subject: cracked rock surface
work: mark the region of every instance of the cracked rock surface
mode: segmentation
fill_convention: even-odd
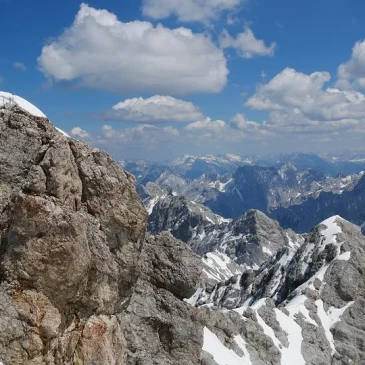
[[[32,116],[16,106],[12,110],[0,109],[0,360],[4,365],[35,364],[199,364],[202,345],[202,327],[193,323],[197,310],[180,300],[193,294],[200,277],[199,259],[188,247],[168,234],[145,238],[147,214],[135,190],[135,178],[125,171],[106,153],[60,134],[47,119]]]

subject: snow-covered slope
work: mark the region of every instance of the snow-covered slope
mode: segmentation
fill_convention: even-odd
[[[27,112],[35,116],[40,117],[47,118],[47,116],[39,109],[31,103],[23,98],[19,96],[7,92],[1,91],[0,92],[0,108],[3,107],[9,107],[15,104]],[[67,133],[60,129],[56,127],[57,130],[64,135],[68,137],[70,136]]]
[[[333,216],[314,228],[306,238],[305,243],[296,249],[285,248],[258,270],[248,270],[241,275],[215,285],[208,290],[200,290],[190,303],[196,303],[204,313],[204,357],[208,365],[213,358],[216,364],[291,365],[324,365],[361,364],[365,357],[364,341],[365,337],[365,238],[358,227],[337,216]]]

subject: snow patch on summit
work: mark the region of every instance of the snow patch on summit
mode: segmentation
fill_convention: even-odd
[[[45,114],[39,109],[35,106],[26,100],[16,95],[11,94],[11,93],[0,91],[0,107],[3,106],[9,102],[13,102],[19,106],[21,108],[33,115],[37,117],[40,117],[47,118]]]
[[[39,109],[34,105],[25,99],[21,97],[7,92],[1,91],[0,92],[0,107],[6,106],[9,103],[14,103],[27,112],[37,117],[47,118],[47,116]],[[66,136],[66,137],[70,137],[67,133],[60,129],[56,127],[55,127],[57,131]]]

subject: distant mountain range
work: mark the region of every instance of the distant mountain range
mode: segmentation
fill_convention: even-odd
[[[137,181],[137,190],[147,206],[151,207],[158,197],[169,193],[181,196],[185,196],[188,200],[205,205],[214,213],[226,218],[237,218],[250,209],[257,209],[276,219],[285,228],[290,228],[298,232],[305,232],[315,225],[332,215],[337,214],[360,226],[365,220],[365,209],[361,200],[364,189],[365,181],[364,173],[360,172],[349,175],[340,174],[336,177],[326,174],[311,167],[304,169],[299,168],[295,163],[302,167],[317,165],[320,161],[325,162],[328,166],[333,164],[316,155],[294,154],[275,156],[281,159],[271,159],[272,166],[259,166],[252,163],[264,163],[253,156],[244,159],[234,155],[195,157],[186,155],[181,158],[165,164],[161,164],[142,161],[124,161],[125,168],[136,175]],[[273,166],[283,161],[287,163],[277,166]]]
[[[263,158],[253,159],[253,164],[264,167],[275,166],[277,167],[284,164],[292,164],[301,170],[312,169],[319,171],[326,175],[337,176],[341,174],[347,175],[356,173],[365,170],[365,152],[348,152],[350,153],[337,155],[328,154],[326,155],[321,155],[302,153],[284,153],[271,156],[267,156]]]
[[[335,177],[340,174],[345,175],[357,173],[365,170],[365,152],[349,152],[336,155],[330,154],[325,154],[321,155],[305,153],[286,153],[270,155],[266,156],[252,155],[242,157],[234,154],[196,156],[186,155],[171,161],[159,161],[161,162],[142,160],[126,160],[120,161],[124,168],[138,177],[140,183],[145,184],[156,179],[156,175],[163,171],[168,171],[173,174],[186,179],[196,179],[204,175],[214,174],[223,175],[234,172],[239,167],[246,165],[253,165],[263,167],[279,167],[286,164],[294,165],[299,170],[313,169],[326,175],[330,175]]]

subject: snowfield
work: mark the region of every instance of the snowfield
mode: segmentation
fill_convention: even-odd
[[[229,349],[223,345],[216,335],[210,331],[206,326],[204,329],[204,339],[203,350],[209,353],[213,357],[215,362],[219,365],[252,365],[248,353],[244,350],[245,356],[243,357],[238,356],[234,351]],[[245,349],[245,343],[240,335],[235,338],[236,343],[241,347]]]

